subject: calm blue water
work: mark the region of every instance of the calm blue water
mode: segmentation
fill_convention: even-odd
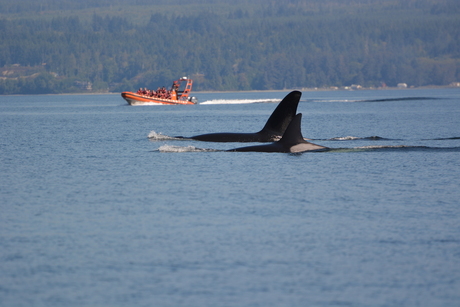
[[[368,306],[460,306],[460,89],[418,90],[304,92],[298,111],[303,113],[302,132],[315,143],[337,149],[328,152],[293,154],[208,151],[235,148],[243,145],[171,140],[168,136],[186,136],[214,132],[255,132],[261,129],[277,103],[287,92],[235,93],[195,93],[202,105],[188,106],[129,106],[117,95],[0,96],[0,306]],[[273,103],[241,103],[261,99]],[[149,140],[148,135],[167,136]]]

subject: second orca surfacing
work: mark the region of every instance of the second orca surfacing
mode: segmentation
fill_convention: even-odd
[[[263,129],[255,133],[214,133],[198,135],[190,137],[176,137],[179,138],[190,139],[209,142],[271,142],[279,140],[283,135],[289,124],[296,114],[299,101],[301,97],[301,92],[297,91],[292,91],[280,102],[267,121]]]
[[[302,114],[300,113],[294,117],[280,140],[276,142],[269,144],[251,146],[236,148],[227,151],[246,152],[269,152],[292,153],[299,153],[309,151],[325,151],[329,148],[322,146],[305,141],[302,135],[301,130],[301,124]]]

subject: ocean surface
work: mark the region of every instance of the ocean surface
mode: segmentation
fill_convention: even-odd
[[[460,92],[459,88],[356,91],[304,91],[298,109],[303,114],[302,133],[314,143],[333,148],[329,151],[296,154],[223,151],[244,145],[236,143],[211,143],[173,138],[215,132],[258,132],[277,104],[289,92],[194,93],[201,104],[189,106],[130,106],[118,95],[0,96],[0,307],[107,306],[211,307],[228,306],[460,306]]]

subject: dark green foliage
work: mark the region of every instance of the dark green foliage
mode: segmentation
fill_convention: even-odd
[[[140,87],[170,86],[172,81],[182,76],[192,77],[195,81],[194,90],[252,90],[359,85],[366,86],[379,86],[384,83],[392,87],[401,82],[414,86],[443,85],[460,81],[460,10],[457,1],[446,0],[400,1],[356,0],[269,1],[255,0],[250,4],[237,0],[229,7],[226,1],[196,0],[191,2],[171,1],[166,5],[159,1],[54,1],[50,0],[13,2],[0,0],[0,23],[0,94],[25,93],[51,93],[85,91],[111,91],[134,90]],[[51,13],[60,9],[70,13],[66,14]],[[147,11],[151,12],[148,17],[140,18]]]

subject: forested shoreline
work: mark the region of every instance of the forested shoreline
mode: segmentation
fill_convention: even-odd
[[[46,5],[57,1],[39,1],[29,7],[10,4],[1,0],[0,7],[4,13],[0,15],[0,94],[34,94],[88,92],[117,92],[145,87],[169,86],[173,80],[186,76],[194,78],[194,90],[276,90],[290,88],[341,87],[356,84],[367,87],[396,86],[399,82],[413,86],[443,86],[460,81],[460,11],[458,2],[449,0],[397,1],[345,1],[293,0],[285,2],[255,1],[249,6],[237,0],[230,8],[219,1],[197,0],[191,2],[198,10],[180,11],[180,2],[172,1],[170,6],[148,5],[142,1],[83,1],[71,10],[63,10],[54,12]],[[145,18],[134,18],[134,13],[123,14],[123,4],[139,8],[139,16],[150,14]]]

